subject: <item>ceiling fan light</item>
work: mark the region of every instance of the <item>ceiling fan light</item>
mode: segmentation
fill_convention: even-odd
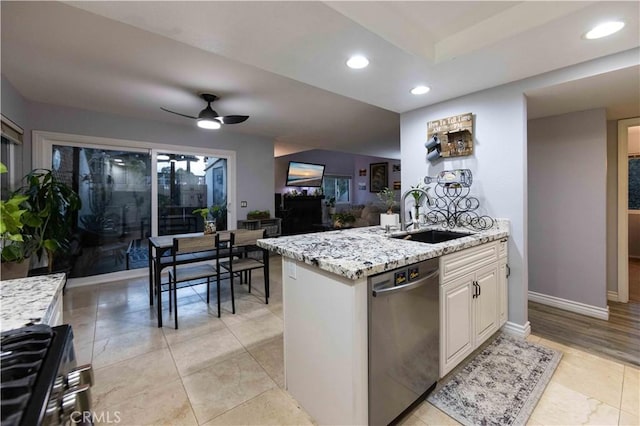
[[[198,127],[205,129],[218,129],[221,127],[221,123],[217,120],[213,119],[198,119],[197,123]]]
[[[610,21],[598,25],[586,33],[584,36],[587,39],[597,39],[605,37],[615,33],[621,30],[625,26],[624,22],[620,21]]]

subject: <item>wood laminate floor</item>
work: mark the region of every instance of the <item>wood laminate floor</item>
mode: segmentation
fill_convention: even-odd
[[[629,258],[629,269],[628,273],[629,279],[629,298],[631,301],[640,302],[640,259],[636,258]]]
[[[640,302],[618,303],[609,301],[610,314],[608,322],[530,301],[528,310],[532,333],[547,339],[553,340],[568,346],[624,362],[635,367],[640,366]]]

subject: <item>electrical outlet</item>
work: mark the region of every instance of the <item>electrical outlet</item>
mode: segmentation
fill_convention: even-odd
[[[247,201],[241,201],[241,208],[246,208],[247,206]]]

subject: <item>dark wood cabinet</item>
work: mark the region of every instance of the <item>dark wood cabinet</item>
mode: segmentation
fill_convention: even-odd
[[[290,235],[318,231],[317,227],[313,226],[322,223],[322,204],[323,196],[297,196],[293,197],[283,197],[283,208],[280,212],[282,219],[282,231],[283,235]]]

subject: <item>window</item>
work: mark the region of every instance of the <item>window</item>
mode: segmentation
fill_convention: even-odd
[[[335,196],[336,204],[345,204],[351,202],[350,196],[351,190],[351,177],[345,176],[337,176],[325,175],[323,181],[322,187],[326,200]]]

